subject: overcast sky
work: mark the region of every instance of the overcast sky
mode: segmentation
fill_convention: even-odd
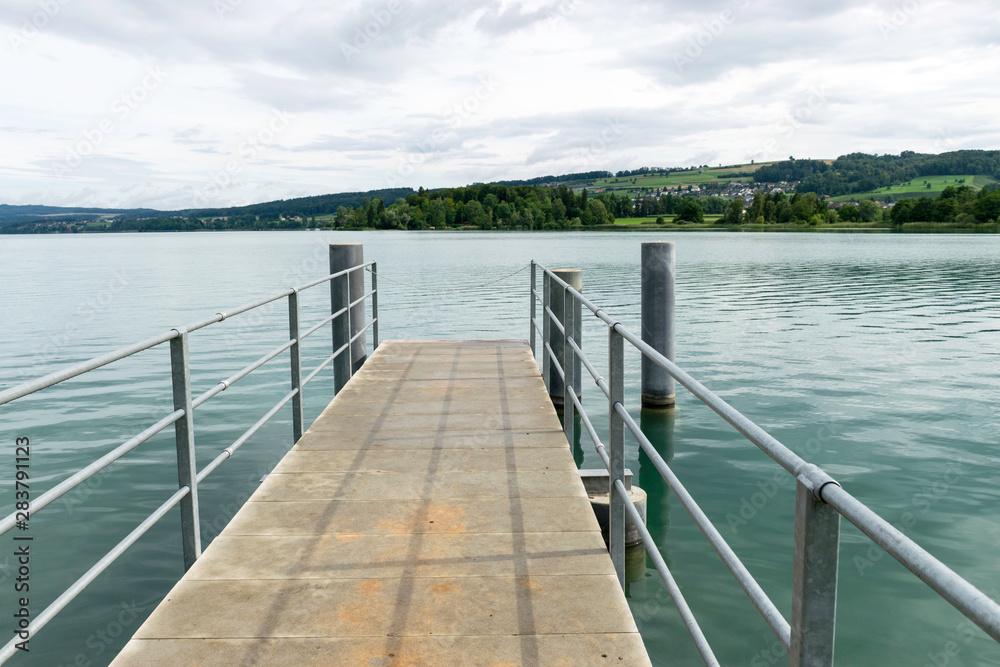
[[[1000,4],[993,0],[565,0],[550,2],[491,0],[376,0],[363,2],[290,0],[4,0],[0,8],[0,203],[175,208],[231,205],[326,193],[404,186],[438,187],[579,171],[747,162],[789,157],[831,158],[851,151],[891,153],[1000,147]]]

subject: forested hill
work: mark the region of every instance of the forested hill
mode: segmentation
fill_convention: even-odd
[[[46,218],[57,217],[61,220],[89,220],[116,215],[155,215],[161,212],[151,209],[120,209],[98,208],[78,208],[35,205],[14,205],[0,204],[0,226],[20,224],[24,222],[42,220]]]
[[[352,208],[362,206],[368,200],[376,198],[391,202],[407,197],[415,192],[412,188],[394,188],[363,192],[354,192],[331,194],[275,201],[238,207],[193,210],[181,212],[195,217],[215,217],[238,218],[245,216],[270,220],[298,216],[305,218],[333,214],[341,207]]]
[[[957,174],[990,176],[1000,180],[1000,151],[964,150],[938,154],[927,154],[905,151],[899,155],[876,155],[854,153],[842,156],[831,162],[820,160],[789,160],[762,167],[754,172],[756,182],[799,182],[797,190],[801,192],[814,192],[821,195],[839,196],[867,192],[905,182],[920,177]]]
[[[596,180],[606,178],[611,178],[613,174],[607,171],[592,171],[557,175],[550,175],[524,180],[506,180],[491,182],[490,185],[520,186],[531,185],[556,184],[565,184],[569,185],[577,183],[588,184]]]

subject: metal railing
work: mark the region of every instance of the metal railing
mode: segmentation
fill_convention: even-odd
[[[30,517],[173,424],[175,428],[178,474],[178,489],[130,533],[41,612],[33,617],[27,629],[28,637],[32,637],[75,598],[122,554],[175,506],[180,505],[184,568],[189,569],[201,554],[201,534],[198,505],[198,485],[256,433],[286,405],[292,402],[292,434],[294,443],[304,434],[302,389],[332,362],[340,378],[335,389],[339,391],[343,377],[350,378],[357,360],[352,352],[357,341],[372,329],[373,348],[379,347],[376,262],[367,262],[329,275],[186,326],[172,329],[162,334],[0,392],[0,406],[157,346],[169,341],[174,411],[31,501],[27,511],[16,511],[0,520],[0,536],[26,518]],[[289,340],[198,396],[192,398],[189,335],[198,330],[282,299],[288,299]],[[199,471],[196,464],[194,432],[194,410],[286,351],[290,352],[291,390],[254,424]],[[330,282],[331,292],[331,314],[305,331],[300,331],[298,294],[305,290]],[[301,343],[306,338],[332,322],[334,352],[306,377],[302,377]],[[360,308],[369,297],[372,305],[372,320],[365,322],[352,322],[351,310]],[[16,635],[0,651],[0,665],[17,652],[16,644],[22,640]],[[364,275],[371,273],[371,291],[364,291]],[[363,292],[361,297],[351,301],[351,292]]]
[[[609,548],[619,581],[624,587],[626,512],[639,530],[643,542],[705,664],[719,664],[663,558],[629,496],[624,483],[624,430],[628,429],[790,655],[791,667],[833,665],[840,533],[840,517],[844,517],[995,640],[1000,642],[1000,606],[862,503],[817,466],[805,461],[565,282],[552,271],[533,261],[531,268],[530,346],[536,352],[536,332],[542,335],[542,369],[547,386],[552,370],[562,381],[565,434],[569,443],[575,442],[574,423],[578,414],[609,474],[610,525]],[[796,493],[791,618],[787,621],[627,411],[624,394],[624,345],[626,341],[690,392],[796,478]],[[608,327],[609,380],[601,376],[580,348],[579,323],[573,321],[580,304]],[[610,444],[602,443],[574,388],[574,368],[578,359],[608,400]],[[553,328],[562,335],[561,355],[554,352],[549,341]],[[563,313],[551,311],[553,291],[562,290]],[[537,268],[542,270],[542,294],[537,289]],[[541,304],[541,326],[536,312]]]

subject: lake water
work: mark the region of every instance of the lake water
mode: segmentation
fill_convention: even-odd
[[[0,236],[0,389],[326,274],[328,242],[363,242],[366,259],[379,261],[381,338],[526,338],[528,334],[528,271],[483,289],[467,288],[519,270],[533,258],[553,268],[580,268],[590,298],[638,332],[640,242],[667,239],[677,241],[677,361],[682,367],[798,453],[822,466],[861,499],[994,599],[1000,595],[1000,447],[998,443],[1000,384],[1000,240],[999,236],[729,233],[263,233]],[[628,403],[688,488],[787,617],[790,609],[794,486],[786,474],[680,387],[674,414],[642,413],[638,406],[639,356],[626,345]],[[169,351],[165,345],[1,408],[0,510],[13,510],[13,439],[32,438],[32,488],[36,494],[162,417],[170,405]],[[845,521],[842,533],[836,662],[843,665],[934,665],[946,658],[948,665],[1000,665],[998,646]],[[177,488],[171,428],[33,519],[32,608],[36,614]],[[177,514],[175,510],[31,641],[31,653],[11,660],[12,665],[106,665],[182,573]],[[723,665],[786,664],[768,627],[630,438],[626,461],[650,496],[649,526]],[[194,392],[199,394],[275,346],[286,336],[287,316],[282,303],[256,317],[241,316],[192,334]],[[212,539],[292,443],[287,408],[200,487],[204,540]],[[199,462],[208,462],[288,391],[286,354],[198,410],[196,420]],[[629,601],[655,664],[699,665],[699,660],[654,570],[628,585]],[[13,543],[7,534],[0,562],[0,623],[8,639],[13,610]],[[315,418],[333,393],[330,370],[306,389],[307,422]],[[584,346],[604,365],[607,330],[594,318],[585,318]],[[329,306],[328,291],[318,287],[303,298],[303,322],[314,322]],[[584,399],[603,438],[607,431],[603,394],[585,382]],[[310,338],[305,351],[309,370],[329,353],[329,330]],[[601,465],[586,435],[576,454],[585,468]]]

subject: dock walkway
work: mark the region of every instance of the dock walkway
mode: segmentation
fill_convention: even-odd
[[[530,349],[524,341],[389,341],[379,347],[142,626],[112,665],[339,665],[363,667],[509,665],[649,665],[649,660],[616,577],[597,523]]]

